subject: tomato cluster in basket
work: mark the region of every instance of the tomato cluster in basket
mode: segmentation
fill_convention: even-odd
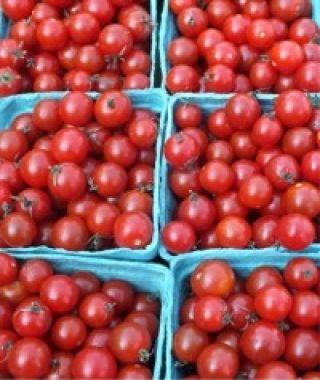
[[[150,41],[153,25],[149,11],[149,2],[145,0],[48,0],[41,2],[34,0],[2,0],[2,10],[11,22],[8,37],[0,40],[0,97],[22,92],[37,92],[60,91],[64,89],[101,92],[113,89],[141,89],[150,87],[149,73],[151,65],[150,54]]]
[[[0,257],[1,276],[0,282],[0,378],[43,378],[50,379],[91,378],[132,380],[137,379],[152,380],[152,348],[158,334],[160,307],[160,302],[155,295],[136,291],[133,286],[126,282],[115,278],[101,283],[96,276],[88,272],[75,272],[71,275],[56,273],[50,263],[40,259],[32,259],[20,264],[13,258],[1,252]]]
[[[51,99],[44,99],[36,103],[31,113],[20,114],[13,120],[9,129],[0,132],[0,200],[2,220],[0,226],[0,239],[2,247],[24,247],[34,245],[43,245],[75,251],[88,249],[93,250],[105,249],[114,247],[143,248],[151,242],[153,234],[152,212],[153,204],[152,192],[155,155],[155,144],[158,134],[158,123],[156,114],[148,109],[134,108],[129,97],[123,93],[115,90],[106,92],[95,101],[83,92],[70,92],[59,100]]]
[[[219,93],[244,92],[255,90],[280,93],[285,90],[295,88],[312,92],[320,92],[320,48],[317,42],[318,36],[318,24],[311,19],[312,9],[310,0],[202,0],[169,0],[170,9],[174,16],[179,35],[168,43],[167,54],[169,62],[172,67],[167,73],[166,86],[171,93],[182,92],[195,92],[202,91]]]
[[[296,258],[289,261],[282,272],[271,266],[256,267],[246,278],[238,277],[230,265],[222,261],[214,260],[205,261],[198,265],[191,275],[190,282],[192,293],[183,303],[180,310],[180,325],[174,334],[173,347],[175,358],[180,362],[176,365],[185,375],[184,380],[209,379],[268,379],[287,380],[306,379],[319,380],[320,376],[320,271],[316,264],[308,258]]]
[[[172,216],[173,220],[167,222],[162,232],[162,240],[168,251],[174,254],[185,253],[197,248],[208,249],[221,247],[242,249],[248,247],[265,248],[279,244],[291,250],[302,250],[317,240],[318,223],[317,218],[320,213],[320,152],[319,127],[320,113],[318,108],[313,109],[313,103],[318,103],[318,97],[311,98],[298,90],[288,90],[277,97],[269,112],[264,113],[257,99],[249,94],[236,94],[227,101],[224,108],[219,108],[211,111],[206,120],[199,105],[181,101],[174,110],[174,118],[178,131],[166,140],[164,148],[164,155],[171,168],[168,177],[168,183],[177,201],[177,206]]]

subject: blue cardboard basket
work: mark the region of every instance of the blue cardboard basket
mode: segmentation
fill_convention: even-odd
[[[157,0],[149,0],[149,8],[151,19],[153,22],[153,27],[151,37],[150,54],[151,62],[151,66],[149,75],[150,81],[150,88],[155,88],[156,68],[156,61],[158,57],[158,51],[157,46],[158,42],[159,26],[157,22],[159,9],[159,5]],[[4,14],[0,8],[0,38],[4,38],[4,37],[8,36],[9,30],[10,22]]]
[[[75,258],[71,256],[60,257],[59,255],[49,255],[45,258],[53,265],[57,272],[68,274],[78,271],[88,271],[96,275],[100,280],[105,281],[111,279],[117,279],[126,281],[134,286],[137,290],[155,294],[161,302],[161,311],[160,316],[159,331],[156,343],[154,347],[154,358],[153,379],[156,380],[163,378],[164,368],[164,363],[163,359],[166,329],[166,324],[168,319],[170,294],[172,287],[172,276],[170,272],[166,267],[156,264],[146,264],[142,266],[138,263],[130,262],[122,262],[110,260],[104,261],[98,259],[86,258]],[[38,255],[27,253],[20,255],[12,254],[18,259],[26,260],[38,258]]]
[[[166,76],[169,69],[170,65],[169,61],[167,57],[167,50],[169,45],[172,40],[178,36],[178,31],[176,25],[175,17],[169,8],[169,0],[164,0],[163,11],[162,10],[160,33],[159,40],[160,60],[160,64],[162,76],[162,88],[166,88]],[[311,0],[313,8],[313,18],[317,23],[320,27],[320,4],[319,0]]]
[[[231,94],[218,95],[208,93],[202,94],[184,93],[186,94],[177,94],[171,97],[168,103],[167,123],[165,131],[164,142],[173,134],[176,132],[176,128],[173,115],[175,107],[182,103],[193,103],[198,105],[201,109],[204,115],[206,115],[219,108],[223,108],[228,99],[233,95]],[[160,224],[161,230],[170,220],[176,205],[175,198],[170,189],[168,183],[169,166],[165,158],[163,156],[161,167],[160,200],[161,213],[160,214]],[[272,104],[277,95],[265,94],[256,96],[263,109],[268,112],[272,109]],[[160,246],[160,256],[170,262],[176,260],[178,256],[172,255],[168,252],[166,250],[162,243]],[[271,247],[269,248],[256,250],[263,256],[267,252],[286,252],[287,250],[282,247]],[[304,251],[304,253],[315,252],[320,252],[320,244],[313,244]],[[195,251],[182,255],[185,256],[196,256],[200,254],[200,252],[211,252],[216,250],[207,250],[205,251]],[[247,249],[242,252],[248,252],[248,254],[254,250],[250,249]],[[226,251],[233,251],[237,252],[239,251],[230,249]]]
[[[97,257],[103,257],[126,260],[149,261],[156,257],[159,241],[159,216],[160,212],[159,207],[160,168],[163,131],[164,127],[166,112],[167,96],[162,90],[150,89],[151,90],[128,91],[127,93],[133,103],[134,107],[147,108],[155,112],[160,115],[159,122],[159,131],[156,149],[156,158],[154,174],[153,207],[153,224],[154,226],[152,242],[146,248],[139,250],[132,250],[124,248],[118,248],[95,252],[81,251],[72,254],[68,251],[61,249],[55,249],[42,246],[38,247],[16,248],[9,249],[9,251],[24,254],[28,252],[35,253],[44,256],[54,253],[58,253],[65,256],[70,255]],[[17,95],[0,99],[0,113],[2,120],[0,130],[8,128],[15,117],[20,114],[26,112],[31,112],[34,106],[39,100],[48,98],[55,99],[61,99],[65,93],[59,92],[51,93],[38,93]],[[100,95],[96,93],[89,94],[95,98]]]
[[[257,253],[253,254],[240,250],[234,252],[226,251],[222,251],[215,253],[201,253],[193,257],[181,256],[176,260],[172,266],[173,280],[173,294],[176,298],[170,300],[170,307],[169,318],[167,324],[166,357],[165,356],[167,370],[165,380],[173,380],[182,378],[181,369],[176,365],[176,361],[172,353],[173,340],[173,336],[179,325],[179,310],[186,296],[186,291],[189,278],[194,269],[202,262],[207,260],[214,259],[223,260],[230,264],[238,275],[242,276],[246,276],[254,269],[261,266],[272,266],[282,270],[291,258],[296,257],[291,254],[285,253],[278,255],[274,252],[265,253],[261,255]],[[314,254],[307,257],[315,261],[318,266],[320,266],[320,259],[319,255]]]

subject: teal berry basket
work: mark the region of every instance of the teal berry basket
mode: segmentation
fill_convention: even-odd
[[[297,257],[287,253],[278,254],[275,252],[265,252],[262,254],[252,254],[247,251],[240,250],[228,251],[222,251],[199,253],[194,257],[181,256],[174,262],[171,269],[173,276],[173,292],[175,299],[170,300],[169,308],[170,310],[167,324],[166,357],[165,356],[167,370],[165,380],[174,380],[183,378],[181,370],[177,363],[172,351],[173,343],[173,337],[175,332],[179,326],[179,312],[182,304],[187,295],[188,288],[188,283],[190,276],[196,267],[201,263],[208,260],[222,260],[231,265],[237,275],[242,277],[246,276],[254,269],[261,266],[272,266],[282,270],[292,258]],[[314,261],[320,267],[320,258],[318,254],[307,256]]]
[[[133,285],[138,291],[147,292],[158,297],[161,303],[161,310],[159,322],[159,333],[154,348],[154,357],[153,380],[161,380],[165,371],[165,361],[163,360],[166,328],[169,313],[170,295],[172,287],[172,276],[169,270],[163,266],[149,263],[142,266],[138,263],[130,262],[122,262],[110,260],[108,262],[93,258],[77,258],[70,256],[62,257],[58,255],[49,255],[45,258],[53,266],[57,273],[70,274],[79,271],[87,271],[92,273],[98,277],[102,281],[113,279],[123,280]],[[39,258],[39,255],[35,254],[26,253],[19,255],[12,254],[19,260],[27,260]]]
[[[162,78],[162,88],[166,88],[166,77],[168,72],[170,68],[170,64],[167,55],[167,50],[170,43],[174,38],[178,37],[178,31],[176,25],[175,16],[171,11],[169,7],[169,0],[164,0],[163,11],[162,11],[160,32],[159,41],[160,59],[160,63]],[[320,27],[320,4],[319,0],[311,0],[312,5],[313,9],[313,18]]]
[[[164,142],[172,135],[176,132],[176,127],[174,121],[174,110],[179,104],[190,103],[198,105],[206,117],[210,113],[215,110],[224,107],[227,101],[233,94],[220,95],[210,94],[200,94],[186,93],[184,94],[177,94],[171,97],[168,103],[167,121],[164,138]],[[160,200],[160,206],[161,210],[160,217],[160,226],[161,230],[171,219],[176,205],[176,200],[170,189],[168,182],[168,179],[170,168],[165,158],[163,156],[161,167]],[[276,95],[266,94],[256,96],[263,109],[266,112],[271,111],[274,99],[276,98]],[[254,252],[262,256],[267,252],[280,253],[288,251],[282,247],[277,246],[264,249],[256,249],[254,250],[249,248],[243,251],[254,256]],[[160,244],[160,256],[167,261],[171,263],[177,260],[177,256],[170,254],[165,248],[163,244]],[[306,249],[303,254],[318,252],[320,252],[320,244],[313,244]],[[221,250],[210,250],[202,251],[196,250],[182,255],[194,257],[203,252],[207,253]],[[223,252],[231,252],[234,250],[230,249],[228,250],[223,250]]]
[[[143,249],[135,250],[124,248],[117,248],[95,252],[83,251],[76,252],[72,254],[66,250],[49,248],[44,246],[20,248],[13,248],[8,250],[18,254],[35,253],[44,257],[54,253],[58,253],[65,256],[70,255],[110,258],[124,260],[151,261],[157,255],[159,240],[159,217],[160,213],[159,202],[161,154],[163,133],[167,107],[167,96],[162,90],[150,89],[151,90],[131,91],[126,92],[131,100],[134,107],[146,108],[151,110],[159,115],[159,131],[156,148],[156,158],[154,174],[153,203],[153,237],[151,243]],[[3,122],[0,129],[5,129],[9,127],[14,118],[21,113],[31,112],[35,104],[42,99],[61,99],[65,94],[61,93],[22,94],[0,99],[0,112]],[[89,94],[95,99],[100,94]]]
[[[157,0],[149,0],[149,8],[151,19],[153,22],[153,27],[150,42],[150,52],[151,66],[149,75],[150,81],[150,88],[156,87],[156,64],[158,57],[158,48],[157,50],[159,29],[157,21],[159,13],[159,5]],[[0,38],[4,38],[8,36],[9,32],[10,25],[10,21],[4,14],[0,9]]]

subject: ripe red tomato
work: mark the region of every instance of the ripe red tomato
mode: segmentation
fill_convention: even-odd
[[[239,359],[236,351],[226,345],[222,343],[213,343],[204,348],[200,354],[197,360],[197,370],[201,378],[234,378],[238,372],[239,368]]]
[[[258,321],[248,326],[241,336],[240,339],[240,347],[244,355],[252,362],[256,364],[264,364],[279,359],[283,354],[285,350],[285,337],[284,335],[275,324],[267,321]]]
[[[108,128],[116,128],[128,122],[131,116],[132,112],[132,107],[131,102],[127,95],[121,92],[117,91],[108,91],[99,97],[96,102],[94,108],[94,114],[97,121],[102,125]]]
[[[285,268],[283,273],[286,284],[290,287],[297,290],[309,290],[315,286],[318,282],[320,278],[320,274],[318,271],[317,267],[313,261],[307,258],[294,258],[287,264]]]
[[[118,247],[124,247],[134,249],[140,249],[145,247],[151,243],[153,234],[153,226],[151,221],[149,217],[145,214],[141,212],[124,212],[118,216],[115,222],[114,227],[114,238],[116,243]]]
[[[76,316],[70,315],[65,315],[56,319],[51,329],[51,340],[55,347],[58,349],[66,351],[72,351],[80,348],[83,344],[86,339],[87,333],[86,326],[82,319]]]
[[[319,361],[320,346],[319,337],[317,332],[313,330],[304,328],[296,328],[289,331],[286,337],[286,348],[284,354],[285,360],[297,370],[309,370],[316,369]]]
[[[5,253],[0,253],[0,264],[2,269],[1,270],[2,273],[0,281],[0,286],[1,286],[9,284],[15,280],[18,272],[18,265],[15,259]]]
[[[232,269],[229,265],[222,261],[216,260],[209,260],[198,265],[191,277],[191,286],[193,291],[198,297],[202,297],[208,295],[218,297],[226,298],[231,292],[235,284],[235,275]]]
[[[230,324],[231,316],[228,311],[228,307],[226,302],[222,298],[209,295],[204,296],[197,300],[195,307],[194,313],[195,313],[194,319],[195,325],[203,331],[210,333],[214,333],[220,331]]]
[[[113,329],[111,333],[110,340],[110,346],[111,350],[117,359],[126,364],[145,363],[149,360],[150,354],[151,345],[152,345],[151,337],[148,331],[140,326],[134,323],[128,322],[122,322]]]
[[[169,70],[166,79],[166,86],[170,93],[185,92],[197,92],[200,88],[200,77],[197,71],[192,67],[184,64],[180,64],[173,67]]]
[[[270,380],[274,378],[284,378],[289,380],[293,380],[297,378],[297,376],[293,368],[287,364],[283,362],[279,361],[273,361],[262,366],[257,370],[256,374],[257,378],[261,378]]]
[[[312,116],[312,107],[310,102],[306,95],[302,92],[297,90],[289,90],[279,95],[275,102],[275,110],[276,116],[283,125],[289,128],[296,127],[306,124],[309,122]]]
[[[201,352],[209,343],[209,336],[204,332],[192,323],[190,323],[182,326],[177,330],[174,337],[173,346],[173,350],[175,355],[180,362],[192,363],[196,362]]]
[[[315,239],[316,234],[314,225],[307,217],[302,214],[287,214],[279,219],[277,233],[277,238],[281,245],[288,249],[293,250],[302,250],[310,245]]]
[[[194,248],[196,241],[196,235],[194,229],[187,223],[183,221],[171,221],[165,225],[162,231],[162,239],[165,246],[167,250],[173,254],[180,254],[185,253],[190,251]]]
[[[25,288],[28,292],[33,294],[35,293],[39,293],[42,283],[49,277],[53,274],[53,269],[48,262],[41,259],[33,259],[24,263],[21,267],[19,273],[19,279]]]
[[[83,93],[75,91],[69,93],[62,98],[59,103],[59,115],[61,119],[65,124],[69,124],[77,127],[82,126],[88,124],[91,119],[93,111],[93,102],[91,98],[87,95]]]
[[[44,341],[37,338],[25,338],[21,339],[15,343],[10,353],[8,360],[8,368],[11,375],[17,378],[29,377],[30,378],[36,378],[45,377],[49,373],[50,369],[51,354],[50,350],[48,346]],[[34,361],[35,356],[38,360]]]
[[[37,227],[34,220],[26,213],[17,211],[10,214],[6,216],[2,222],[0,229],[1,229],[1,237],[4,241],[9,247],[24,247],[32,245],[36,238],[37,234]]]
[[[247,179],[240,185],[239,192],[239,198],[243,205],[249,208],[254,209],[258,209],[266,206],[271,202],[273,192],[271,184],[267,177],[260,175],[253,175]]]
[[[255,296],[254,301],[255,309],[258,315],[265,320],[273,322],[284,320],[291,312],[291,308],[294,302],[290,293],[284,286],[280,285],[270,285],[272,286],[267,286],[259,290]]]
[[[283,284],[283,280],[281,275],[278,270],[272,267],[263,266],[257,268],[250,273],[246,280],[245,284],[245,288],[248,294],[255,296],[259,290],[267,286],[279,285]]]
[[[73,377],[78,378],[98,378],[111,379],[116,377],[117,371],[117,365],[116,361],[114,357],[109,350],[105,348],[91,347],[84,348],[76,354],[72,363],[71,371]]]
[[[38,338],[43,337],[49,330],[51,326],[52,320],[52,316],[51,312],[47,306],[38,298],[34,297],[35,298],[28,298],[18,305],[13,315],[12,322],[13,326],[15,330],[21,337],[25,337]]]
[[[315,293],[311,291],[297,291],[292,297],[292,307],[289,314],[289,318],[296,326],[303,327],[313,327],[317,326],[319,321],[320,315],[320,297]]]
[[[80,293],[79,289],[75,283],[70,277],[63,275],[54,275],[47,278],[42,284],[40,288],[40,298],[42,302],[48,306],[53,313],[58,314],[65,314],[72,311],[79,301]]]
[[[249,245],[252,235],[252,230],[250,226],[245,219],[235,216],[227,216],[220,221],[217,226],[216,229],[217,238],[222,248],[245,248]]]
[[[55,248],[62,248],[69,251],[78,251],[85,250],[89,242],[89,232],[84,220],[77,216],[65,216],[60,219],[53,225],[52,230],[52,234],[51,238],[52,242],[52,246]]]

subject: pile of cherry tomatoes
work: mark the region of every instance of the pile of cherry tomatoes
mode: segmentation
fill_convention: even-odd
[[[83,92],[70,92],[59,100],[44,99],[36,103],[31,113],[20,114],[13,120],[9,129],[0,132],[0,204],[1,208],[0,241],[2,247],[23,247],[35,245],[41,245],[73,251],[86,250],[96,250],[118,247],[137,249],[143,248],[151,242],[153,234],[152,212],[153,204],[152,192],[155,151],[155,144],[158,134],[158,121],[155,113],[146,109],[133,108],[130,98],[124,93],[114,90],[99,96],[96,101]]]
[[[0,378],[68,379],[72,378],[113,379],[131,380],[136,379],[152,380],[152,349],[158,333],[160,308],[160,303],[156,295],[135,291],[132,285],[122,280],[112,279],[101,283],[96,276],[88,272],[75,272],[70,276],[56,273],[50,263],[40,259],[29,260],[19,265],[15,259],[1,252],[0,257],[1,276],[0,282]]]
[[[291,250],[302,250],[317,240],[318,230],[318,217],[320,213],[320,138],[319,130],[320,114],[319,109],[313,109],[313,102],[318,102],[317,98],[312,99],[299,90],[288,90],[277,97],[268,113],[264,113],[257,99],[250,94],[237,94],[228,99],[224,108],[215,109],[205,118],[200,107],[196,104],[182,102],[173,110],[175,123],[179,131],[169,137],[164,146],[164,155],[171,168],[168,178],[168,182],[177,202],[176,210],[172,216],[174,220],[168,222],[162,232],[162,240],[168,251],[174,254],[186,253],[194,249],[229,248],[242,249],[248,247],[265,248],[279,244]]]
[[[311,0],[169,0],[170,11],[175,15],[175,20],[179,35],[169,43],[167,51],[168,60],[172,67],[168,72],[166,80],[167,89],[172,93],[181,92],[195,92],[202,91],[219,93],[244,92],[255,90],[278,93],[294,88],[312,92],[320,92],[320,48],[317,42],[319,36],[318,25],[311,19],[312,9]]]
[[[257,267],[245,278],[237,277],[230,265],[222,261],[214,260],[205,261],[198,265],[190,277],[190,284],[193,295],[185,300],[180,310],[180,326],[175,333],[173,341],[173,349],[175,357],[180,363],[177,367],[182,369],[185,375],[184,380],[209,379],[254,379],[275,380],[320,379],[320,268],[309,258],[296,258],[289,261],[282,272],[270,266]]]
[[[150,54],[150,43],[153,25],[148,9],[149,0],[47,0],[42,2],[35,0],[3,0],[1,4],[2,10],[11,22],[8,37],[0,40],[0,97],[22,92],[37,92],[60,91],[64,89],[101,92],[113,89],[141,89],[150,87],[149,73],[151,65]]]

